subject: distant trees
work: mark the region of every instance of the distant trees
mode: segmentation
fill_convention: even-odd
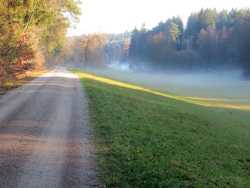
[[[199,12],[193,13],[189,16],[185,29],[182,20],[178,17],[174,17],[160,23],[155,27],[149,30],[144,27],[140,29],[136,29],[131,33],[127,32],[119,35],[112,35],[96,34],[85,36],[69,38],[65,49],[61,49],[65,55],[65,60],[73,62],[77,62],[86,65],[102,66],[111,61],[126,61],[128,58],[132,67],[139,68],[143,66],[150,66],[155,69],[161,69],[165,68],[172,69],[188,70],[195,69],[210,69],[239,66],[245,70],[246,74],[250,74],[250,57],[249,53],[250,45],[250,9],[245,9],[226,11],[218,11],[215,9],[201,9]],[[65,40],[57,40],[54,42],[49,38],[54,35],[61,36],[64,30],[53,31],[53,29],[61,28],[55,24],[50,28],[53,35],[44,35],[43,40],[48,45],[45,45],[48,52],[57,53]],[[59,25],[63,27],[64,23]]]
[[[138,60],[153,62],[155,67],[161,65],[164,61],[172,59],[176,52],[181,51],[184,47],[184,31],[183,24],[182,20],[178,17],[173,17],[172,19],[168,19],[165,23],[159,23],[159,25],[151,30],[148,31],[144,29],[139,30],[135,29],[133,32],[130,45],[129,51],[129,55],[131,59]],[[140,62],[142,61],[137,61]]]
[[[118,34],[108,35],[108,41],[105,47],[105,51],[108,63],[109,62],[123,62],[128,60],[128,57],[131,33],[127,32],[124,32],[126,33]]]
[[[250,11],[244,11],[246,12],[241,12],[237,19],[236,27],[233,31],[234,43],[237,47],[238,51],[237,51],[239,56],[240,62],[242,62],[244,67],[246,71],[245,71],[248,76],[250,76]]]
[[[72,63],[75,64],[87,66],[92,65],[90,66],[95,66],[99,67],[105,65],[106,58],[105,47],[107,43],[108,40],[107,35],[103,34],[93,34],[89,35],[85,35],[78,37],[76,37],[68,38],[68,41],[67,50],[64,51],[68,53],[64,56],[64,61],[67,61]]]
[[[189,16],[186,28],[184,29],[182,20],[178,17],[174,17],[162,23],[150,30],[140,29],[142,30],[135,29],[132,35],[129,51],[129,56],[133,64],[138,64],[141,60],[151,62],[151,66],[155,67],[182,68],[188,69],[209,67],[230,66],[238,65],[245,68],[246,72],[250,72],[250,57],[249,53],[250,45],[250,11],[247,9],[224,11],[219,12],[214,9],[203,9],[196,13],[193,13]],[[187,62],[187,60],[191,60],[191,62]]]
[[[107,42],[107,36],[104,34],[96,34],[92,35],[89,35],[84,41],[83,39],[83,44],[85,48],[85,60],[87,64],[91,64],[94,66],[103,66],[106,59],[105,55],[105,51],[104,48]]]
[[[217,11],[214,9],[203,9],[198,12],[199,13],[194,13],[189,16],[187,24],[186,32],[186,36],[192,43],[192,48],[196,48],[198,46],[197,41],[201,30],[204,29],[210,28],[211,30],[214,29],[215,29],[216,23],[216,19]]]
[[[51,1],[47,0],[0,0],[0,85],[4,78],[14,75],[19,69],[21,71],[33,67],[38,61],[41,61],[42,57],[46,57],[57,54],[62,48],[64,41],[65,43],[66,32],[71,20],[77,19],[77,16],[81,13],[78,4],[75,0],[66,0],[62,1],[54,0]]]
[[[108,35],[104,34],[95,34],[85,35],[77,37],[78,36],[68,38],[67,44],[65,47],[64,52],[65,56],[63,56],[64,61],[69,62],[73,64],[81,66],[85,66],[102,67],[113,61],[126,61],[128,57],[129,46],[130,40],[130,33],[125,33],[121,34],[112,34]]]

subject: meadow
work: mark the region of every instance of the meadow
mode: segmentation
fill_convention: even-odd
[[[169,93],[148,88],[132,83],[119,81],[102,76],[87,72],[75,71],[80,77],[84,88],[88,96],[91,120],[91,124],[94,130],[97,158],[100,171],[100,179],[103,183],[104,187],[136,187],[140,188],[153,187],[240,187],[250,187],[250,111],[246,108],[237,108],[220,105],[223,103],[206,100],[205,103],[185,97],[177,96]]]

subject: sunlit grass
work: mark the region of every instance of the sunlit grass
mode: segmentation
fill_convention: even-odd
[[[178,97],[131,84],[101,77],[91,74],[77,71],[77,73],[80,77],[86,92],[89,100],[89,104],[91,124],[94,129],[97,156],[100,172],[100,179],[105,187],[133,188],[170,187],[202,187],[217,188],[228,187],[241,188],[250,187],[250,176],[249,172],[250,168],[250,116],[249,111],[217,107],[208,107],[202,104],[196,105],[192,100]]]
[[[229,108],[233,109],[246,110],[250,110],[250,104],[235,103],[227,102],[226,100],[214,98],[191,97],[189,96],[177,96],[163,92],[162,92],[155,90],[130,83],[123,82],[104,77],[89,73],[83,72],[79,72],[80,76],[84,78],[89,79],[116,86],[131,89],[145,92],[160,96],[166,97],[191,103],[204,106],[211,107]]]

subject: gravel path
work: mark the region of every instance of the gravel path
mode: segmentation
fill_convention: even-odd
[[[79,79],[74,75],[63,68],[59,68],[38,78],[20,88],[11,91],[0,97],[0,188],[60,188],[97,187],[97,173],[93,148],[91,140],[91,131],[88,125],[88,118],[87,103]]]

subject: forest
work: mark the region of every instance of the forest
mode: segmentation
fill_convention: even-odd
[[[143,27],[140,30],[136,29],[133,31],[129,51],[129,56],[132,66],[139,67],[145,66],[145,61],[150,68],[160,69],[164,68],[169,69],[175,69],[186,70],[209,69],[242,68],[244,69],[246,75],[250,75],[250,56],[249,52],[250,46],[250,9],[245,9],[226,11],[218,11],[215,9],[203,9],[195,13],[192,13],[189,17],[185,28],[182,20],[178,17],[174,17],[164,22],[159,23],[159,25],[149,30]]]
[[[9,1],[1,0],[0,7],[0,85],[7,79],[14,79],[16,75],[29,69],[33,69],[51,63],[62,62],[75,65],[102,67],[111,64],[113,61],[117,63],[122,62],[128,64],[132,70],[175,70],[186,71],[238,69],[242,69],[245,76],[249,77],[250,73],[250,9],[237,9],[218,11],[215,9],[201,9],[200,11],[192,13],[185,24],[180,17],[173,17],[161,22],[155,27],[148,29],[144,25],[139,29],[119,34],[105,34],[96,33],[87,35],[67,37],[67,30],[72,24],[77,22],[80,14],[79,2],[74,0],[59,1],[57,0],[50,1],[36,0],[11,0]]]
[[[67,60],[75,62],[85,62],[85,65],[103,66],[112,62],[124,62],[129,63],[131,69],[138,70],[175,70],[186,71],[211,70],[240,69],[244,70],[244,75],[249,76],[250,72],[250,56],[249,52],[250,46],[250,9],[234,9],[230,11],[218,11],[215,9],[202,9],[199,11],[191,14],[188,18],[186,26],[180,17],[175,17],[168,19],[164,22],[160,22],[155,28],[148,29],[143,26],[139,29],[134,29],[134,31],[121,34],[94,34],[71,38],[68,43],[74,46],[71,51],[71,57]]]
[[[0,87],[7,79],[15,79],[16,76],[28,70],[41,67],[46,63],[47,64],[55,58],[61,51],[66,41],[67,30],[71,23],[76,22],[80,13],[79,2],[72,0],[66,0],[62,1],[58,0],[12,0],[0,0]]]

